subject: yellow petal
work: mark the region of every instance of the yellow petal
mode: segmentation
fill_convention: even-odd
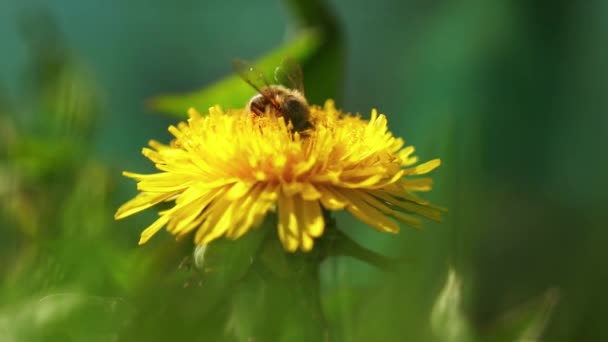
[[[226,194],[226,199],[234,201],[239,199],[247,194],[253,185],[253,184],[242,182],[234,182]]]
[[[228,229],[228,222],[222,221],[222,225],[218,224],[226,214],[231,215],[227,212],[231,203],[228,201],[221,199],[210,204],[206,213],[208,216],[197,231],[195,235],[195,244],[206,244],[218,237],[224,234],[225,230]]]
[[[313,184],[308,183],[304,183],[302,193],[302,198],[306,200],[318,200],[321,196],[321,194]]]
[[[388,218],[383,213],[364,202],[360,197],[356,196],[349,198],[351,204],[347,206],[347,210],[357,218],[371,226],[385,232],[397,233],[400,229],[396,223]]]
[[[417,174],[419,175],[428,173],[440,166],[441,162],[440,159],[434,159],[432,160],[427,162],[419,165],[413,168],[413,173],[411,174]]]
[[[293,196],[288,196],[281,192],[279,194],[278,206],[279,218],[279,226],[283,227],[287,233],[293,237],[297,238],[299,237],[298,226],[298,221],[294,206],[294,200]]]
[[[348,204],[348,200],[347,200],[337,192],[333,191],[331,186],[317,186],[322,195],[320,199],[322,204],[326,209],[333,210],[339,210],[344,208]]]
[[[260,194],[262,190],[262,184],[256,184],[250,188],[250,190],[241,200],[236,203],[237,206],[234,211],[234,223],[231,228],[227,232],[227,238],[236,239],[249,230],[253,221],[252,208],[253,210],[254,205],[259,199]]]
[[[402,186],[410,191],[416,191],[423,192],[430,191],[432,188],[433,182],[432,178],[428,178],[406,179],[402,179],[400,182]]]
[[[159,218],[142,232],[140,237],[139,244],[139,245],[143,245],[167,223],[170,217],[166,215]]]
[[[283,246],[286,250],[290,252],[294,252],[297,250],[298,246],[298,240],[294,237],[289,234],[285,225],[280,225],[280,223],[277,227],[280,240]]]
[[[302,251],[307,252],[313,249],[314,241],[312,237],[305,233],[303,233],[301,238],[301,242],[300,247]]]
[[[374,191],[369,193],[385,201],[399,210],[414,213],[431,219],[437,221],[441,221],[441,209],[433,206],[425,205],[410,201],[406,201],[400,200],[392,196],[385,192],[381,191]]]
[[[234,224],[233,216],[234,208],[234,203],[228,206],[226,210],[222,212],[217,214],[218,219],[214,220],[210,218],[208,221],[212,228],[209,233],[203,239],[203,244],[207,244],[212,241],[224,235],[229,228]]]
[[[293,200],[292,196],[285,196],[282,192],[279,194],[278,207],[278,229],[281,240],[286,250],[294,252],[297,248],[299,243],[299,234],[297,224],[297,219],[294,211]]]
[[[322,235],[324,228],[325,224],[322,212],[318,201],[310,201],[305,200],[301,201],[302,209],[302,215],[305,220],[305,229],[306,233],[312,237],[318,237]]]
[[[143,192],[137,195],[136,197],[122,205],[116,212],[114,217],[116,220],[124,218],[144,210],[161,202],[169,199],[173,197],[179,193],[177,190],[173,192],[161,193],[155,193]]]

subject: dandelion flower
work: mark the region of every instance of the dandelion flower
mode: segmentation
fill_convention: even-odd
[[[419,191],[430,191],[432,183],[431,178],[414,178],[410,176],[425,174],[440,166],[440,160],[436,159],[414,166],[417,162],[412,145],[404,148],[404,141],[388,131],[386,117],[373,109],[369,120],[339,112],[332,101],[327,101],[323,107],[311,106],[310,120],[313,128],[301,133],[294,131],[292,125],[273,115],[252,118],[244,109],[224,111],[218,106],[210,108],[208,115],[201,115],[194,109],[189,110],[189,120],[168,128],[174,138],[168,146],[152,140],[142,154],[153,162],[160,172],[151,174],[124,172],[125,176],[136,180],[139,194],[118,209],[114,218],[121,219],[163,202],[174,202],[174,206],[159,213],[159,218],[142,232],[139,243],[143,244],[164,227],[179,239],[193,232],[195,244],[206,244],[223,236],[235,240],[260,224],[269,212],[278,212],[278,235],[285,249],[290,252],[312,250],[315,239],[322,235],[326,226],[323,211],[346,210],[365,223],[383,232],[397,233],[400,227],[395,220],[414,226],[420,226],[419,216],[440,220],[440,209],[412,193]]]

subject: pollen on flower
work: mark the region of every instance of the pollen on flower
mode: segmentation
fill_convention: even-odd
[[[139,194],[118,209],[114,218],[121,219],[162,202],[175,203],[170,209],[159,212],[159,218],[143,231],[139,244],[145,243],[163,227],[178,238],[194,233],[195,244],[206,244],[222,236],[236,239],[260,224],[271,210],[278,210],[278,236],[286,250],[293,252],[297,250],[309,251],[325,229],[323,210],[346,210],[365,223],[381,231],[395,233],[399,231],[398,221],[414,226],[421,225],[420,216],[440,221],[441,210],[413,193],[432,190],[432,178],[410,177],[429,173],[440,165],[439,158],[413,167],[417,162],[413,146],[404,147],[404,140],[395,137],[388,130],[386,117],[373,109],[369,121],[336,110],[332,101],[327,101],[323,107],[311,106],[310,119],[313,127],[301,134],[282,118],[260,116],[254,122],[244,110],[223,111],[219,106],[210,108],[208,115],[203,116],[193,109],[188,110],[189,119],[168,129],[174,137],[168,146],[152,140],[142,152],[160,171],[152,174],[123,173],[136,181]]]

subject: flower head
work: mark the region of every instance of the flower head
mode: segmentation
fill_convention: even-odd
[[[325,227],[323,210],[346,210],[365,223],[382,231],[394,233],[399,232],[399,226],[393,219],[415,226],[421,223],[417,215],[439,220],[440,210],[412,193],[431,190],[431,178],[411,178],[410,176],[425,174],[441,165],[438,159],[414,166],[417,162],[412,145],[404,148],[404,141],[388,131],[386,117],[373,110],[369,121],[337,111],[332,101],[327,101],[323,107],[312,106],[310,116],[313,129],[300,133],[294,131],[290,123],[271,115],[252,118],[243,110],[222,111],[218,106],[210,108],[208,115],[202,116],[191,108],[188,121],[168,128],[175,138],[168,146],[152,140],[142,154],[155,163],[160,172],[146,175],[127,172],[123,174],[138,181],[139,194],[118,209],[115,218],[121,219],[162,202],[175,202],[174,206],[159,213],[159,218],[141,233],[140,245],[164,227],[179,239],[194,231],[194,243],[206,244],[222,236],[236,239],[261,223],[270,211],[278,211],[278,235],[286,251],[311,250],[315,239],[323,234]]]

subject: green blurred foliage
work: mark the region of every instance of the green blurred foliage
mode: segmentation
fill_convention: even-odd
[[[608,7],[605,2],[489,1],[448,2],[394,1],[284,1],[285,14],[275,2],[213,4],[192,2],[117,3],[56,1],[47,8],[25,8],[16,1],[0,2],[0,42],[5,58],[0,74],[0,160],[0,334],[2,341],[83,341],[184,340],[271,341],[275,340],[400,341],[598,341],[608,339],[603,323],[607,306],[604,284],[608,280],[605,221],[608,158],[601,148],[608,126],[606,91],[608,84],[608,48],[603,42],[608,32]],[[328,234],[313,254],[286,255],[277,242],[272,221],[238,241],[223,240],[196,250],[188,239],[177,242],[162,234],[143,247],[136,246],[138,232],[155,216],[151,213],[117,223],[111,217],[117,206],[135,193],[133,185],[120,178],[120,170],[151,170],[151,165],[135,157],[148,138],[161,139],[167,126],[193,106],[204,112],[208,106],[241,107],[254,91],[230,71],[231,58],[257,59],[260,69],[270,73],[283,57],[296,58],[302,65],[309,102],[318,104],[335,97],[339,107],[366,115],[373,106],[388,114],[392,131],[416,146],[422,160],[440,156],[444,165],[433,175],[437,186],[430,198],[448,209],[443,223],[426,222],[422,231],[404,229],[398,237],[379,234],[341,212],[335,216],[335,235]],[[174,117],[168,118],[144,111],[147,106]]]

